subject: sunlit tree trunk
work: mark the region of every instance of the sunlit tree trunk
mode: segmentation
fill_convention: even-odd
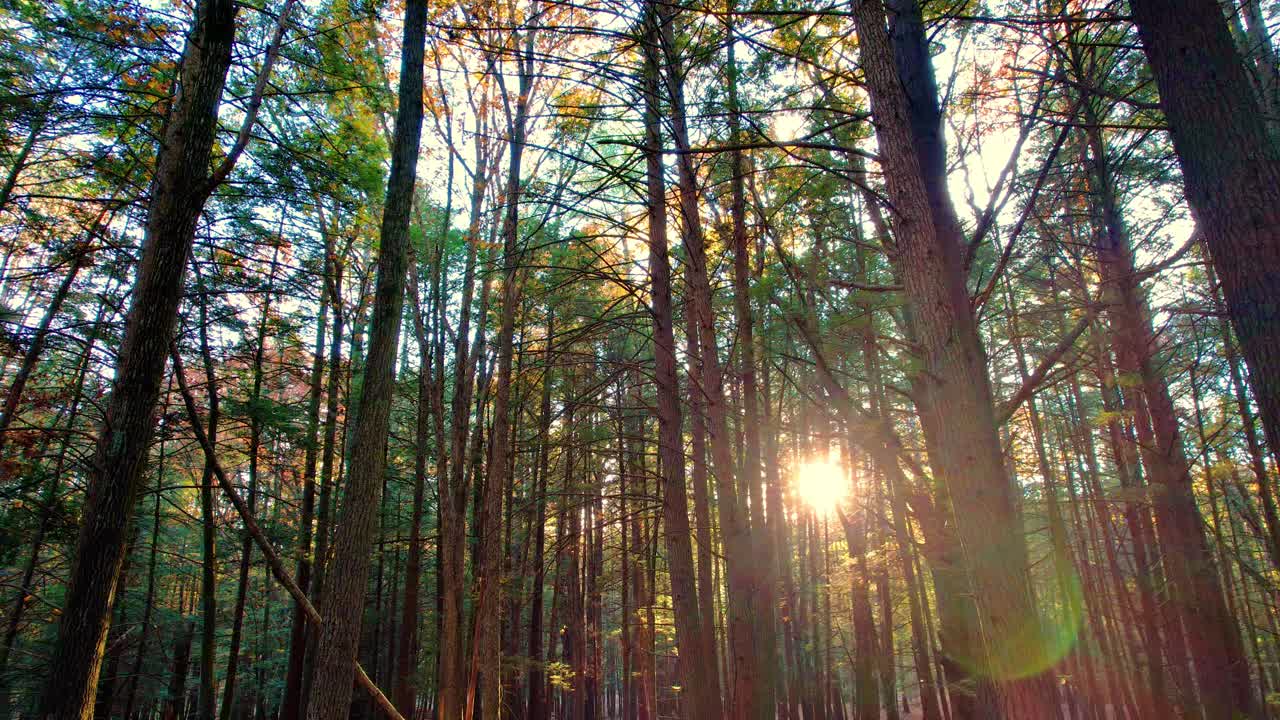
[[[1113,190],[1109,161],[1100,130],[1095,123],[1089,134],[1094,196],[1101,214],[1095,247],[1108,307],[1120,370],[1138,380],[1147,417],[1138,416],[1139,435],[1150,434],[1139,446],[1144,466],[1153,485],[1161,491],[1152,497],[1173,609],[1179,616],[1190,646],[1200,692],[1199,700],[1208,717],[1242,714],[1250,718],[1255,711],[1247,666],[1237,625],[1225,605],[1217,569],[1209,550],[1194,493],[1180,428],[1167,384],[1156,368],[1156,341]],[[1150,431],[1142,432],[1149,418]]]
[[[922,370],[914,380],[931,467],[955,522],[965,599],[947,598],[948,602],[972,603],[960,625],[943,616],[944,627],[950,627],[945,652],[971,674],[976,686],[974,718],[1054,718],[1059,710],[1052,688],[1038,672],[1026,677],[1026,665],[1044,662],[1044,649],[1027,573],[1027,554],[996,429],[993,400],[984,351],[963,276],[964,237],[946,191],[937,99],[922,30],[914,29],[899,7],[894,30],[897,42],[891,45],[882,3],[874,0],[857,5],[855,20],[888,193],[893,206],[898,258],[921,355]]]
[[[1280,146],[1268,132],[1266,114],[1261,109],[1218,3],[1213,0],[1135,0],[1129,5],[1161,95],[1160,100],[1182,169],[1187,198],[1221,283],[1231,321],[1239,342],[1270,447],[1280,447],[1280,352],[1280,306],[1275,299],[1280,293]],[[1229,694],[1240,700],[1225,706],[1249,715],[1257,710],[1241,704],[1251,697],[1243,672],[1227,669],[1221,700]]]

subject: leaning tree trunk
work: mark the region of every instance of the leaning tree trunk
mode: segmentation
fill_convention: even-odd
[[[196,7],[193,29],[188,37],[177,94],[159,146],[141,255],[112,393],[89,473],[89,488],[61,620],[38,715],[59,720],[84,720],[91,716],[110,618],[109,613],[124,558],[133,505],[141,482],[154,426],[153,417],[182,295],[183,278],[199,215],[211,190],[209,164],[217,127],[217,114],[231,57],[238,5],[231,0],[201,0]]]
[[[1187,198],[1221,282],[1232,324],[1239,341],[1270,447],[1280,447],[1280,328],[1280,192],[1280,148],[1268,132],[1267,121],[1231,37],[1220,4],[1214,0],[1130,0],[1133,17],[1156,80],[1175,149],[1181,163]],[[1250,695],[1238,687],[1240,698]]]
[[[1184,628],[1197,676],[1199,703],[1207,717],[1254,717],[1258,712],[1251,687],[1250,670],[1235,619],[1224,602],[1217,566],[1209,548],[1192,485],[1192,479],[1174,404],[1164,377],[1160,374],[1155,335],[1135,265],[1127,231],[1116,200],[1111,167],[1099,124],[1094,122],[1088,132],[1094,196],[1099,212],[1095,244],[1100,278],[1109,303],[1112,337],[1121,371],[1137,379],[1150,424],[1151,442],[1140,443],[1141,458],[1150,480],[1157,489],[1153,501],[1170,594],[1166,604]]]
[[[307,709],[308,720],[344,720],[349,712],[364,603],[365,588],[385,469],[389,419],[394,386],[394,366],[401,322],[408,253],[410,220],[423,113],[423,73],[426,15],[426,0],[406,0],[399,94],[391,168],[381,227],[376,286],[362,392],[355,410],[346,495],[333,543],[333,554],[320,604],[325,621],[316,648],[315,676]]]
[[[55,504],[74,437],[72,433],[81,412],[86,378],[90,367],[106,308],[105,303],[100,306],[76,371],[76,379],[72,386],[75,390],[67,415],[63,436],[53,470],[45,480],[39,500],[39,512],[34,535],[29,544],[30,549],[24,564],[0,642],[0,716],[8,713],[11,698],[9,680],[8,665],[22,622],[35,589],[36,574],[47,535],[54,528]],[[154,560],[154,542],[151,554]]]
[[[1051,688],[1037,671],[1048,663],[1028,577],[1026,548],[998,438],[986,358],[963,275],[963,233],[945,191],[945,173],[937,156],[941,146],[937,105],[923,34],[899,41],[897,63],[885,24],[884,6],[877,0],[866,0],[856,5],[855,18],[888,194],[894,208],[894,224],[901,273],[916,332],[922,367],[915,380],[931,466],[955,522],[960,547],[955,548],[969,592],[946,601],[973,603],[962,616],[966,625],[948,633],[948,653],[976,679],[975,714],[984,718],[1053,718],[1058,712]],[[894,32],[906,32],[900,15]]]
[[[0,409],[0,453],[2,453],[9,435],[9,428],[17,414],[26,384],[30,380],[49,337],[53,320],[57,318],[79,272],[87,265],[91,256],[87,239],[84,246],[76,250],[70,260],[70,264],[62,281],[48,302],[46,308],[8,388],[3,405]]]

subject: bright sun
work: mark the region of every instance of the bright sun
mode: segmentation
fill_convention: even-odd
[[[844,468],[839,462],[819,457],[801,463],[795,468],[794,487],[800,499],[816,511],[820,513],[834,512],[847,496],[850,488],[850,480]]]

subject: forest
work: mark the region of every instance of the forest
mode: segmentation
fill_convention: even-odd
[[[1253,0],[0,0],[0,720],[1267,720],[1280,715],[1280,58],[1280,2]]]

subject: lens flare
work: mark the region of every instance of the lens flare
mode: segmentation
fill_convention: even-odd
[[[1054,558],[1056,566],[1062,569],[1057,581],[1057,591],[1051,597],[1043,598],[1041,609],[1019,618],[1007,618],[1000,630],[986,627],[983,638],[966,647],[964,643],[955,644],[945,650],[955,662],[967,668],[971,673],[999,681],[1016,680],[1036,676],[1057,666],[1077,645],[1084,620],[1084,602],[1083,589],[1079,576],[1070,565],[1070,558]]]

